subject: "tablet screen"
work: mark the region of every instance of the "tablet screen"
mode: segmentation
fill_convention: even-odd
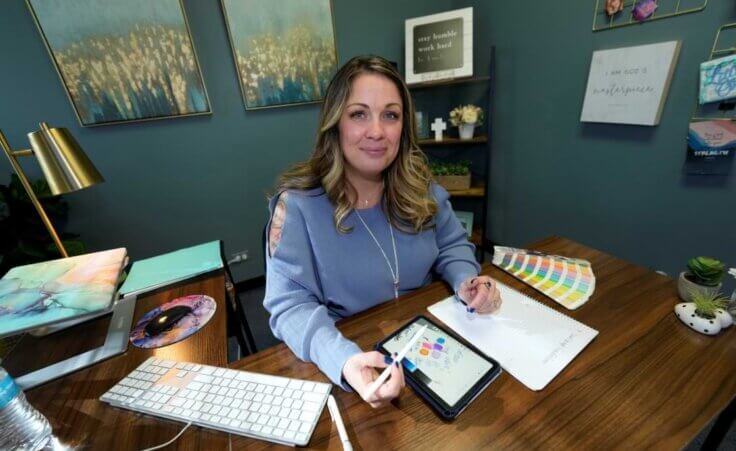
[[[384,343],[382,348],[392,353],[398,353],[422,326],[427,324],[428,328],[412,347],[404,359],[404,368],[432,391],[449,406],[454,406],[489,370],[493,368],[493,364],[459,342],[431,323],[420,317],[414,322]]]

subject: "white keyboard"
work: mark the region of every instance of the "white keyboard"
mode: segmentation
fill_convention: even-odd
[[[327,384],[177,361],[165,360],[151,357],[103,395],[99,399],[114,406],[152,415],[287,445],[307,445],[327,400],[331,386]]]

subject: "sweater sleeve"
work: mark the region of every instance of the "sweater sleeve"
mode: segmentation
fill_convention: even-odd
[[[438,211],[435,219],[437,244],[439,253],[434,265],[434,269],[445,281],[449,283],[456,293],[461,283],[469,277],[477,276],[481,268],[474,256],[475,246],[468,241],[466,231],[454,213],[449,198],[449,193],[437,184],[432,184],[432,190],[438,205]]]
[[[350,389],[342,380],[342,368],[348,358],[362,351],[356,344],[344,337],[335,326],[335,320],[321,301],[323,298],[319,275],[316,271],[314,257],[306,221],[300,207],[299,194],[289,193],[285,198],[286,210],[279,243],[271,256],[269,252],[269,244],[266,242],[266,290],[264,300],[264,307],[270,314],[270,326],[275,336],[280,339],[303,361],[315,363],[330,380],[344,389]],[[270,203],[272,216],[278,195]]]

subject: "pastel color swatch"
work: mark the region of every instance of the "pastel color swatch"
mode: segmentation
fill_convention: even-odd
[[[575,259],[554,255],[548,255],[533,251],[499,246],[494,246],[493,264],[536,289],[570,310],[574,310],[584,304],[588,300],[595,290],[595,279],[590,262],[580,259]]]

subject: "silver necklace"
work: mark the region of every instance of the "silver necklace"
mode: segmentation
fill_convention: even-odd
[[[373,233],[364,220],[357,209],[354,210],[363,225],[370,235],[382,254],[386,262],[392,276],[395,298],[398,298],[399,282],[399,268],[397,254],[392,225],[388,220],[394,257],[394,264],[396,272],[392,267],[388,258],[385,252]]]

